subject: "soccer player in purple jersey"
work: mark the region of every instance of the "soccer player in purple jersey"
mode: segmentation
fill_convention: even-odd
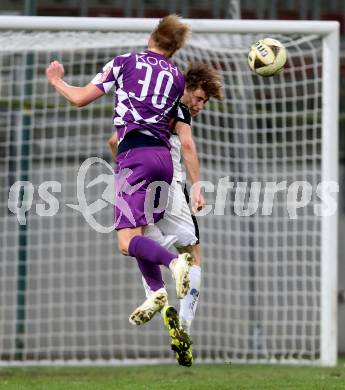
[[[179,298],[184,298],[189,288],[189,271],[192,261],[191,256],[187,253],[178,256],[151,239],[143,236],[143,231],[148,222],[156,222],[163,217],[162,207],[156,213],[154,208],[151,214],[147,212],[147,194],[151,192],[153,183],[160,182],[164,193],[163,182],[170,184],[173,176],[173,166],[170,152],[169,133],[169,122],[173,116],[178,102],[184,91],[184,76],[170,60],[174,53],[183,46],[189,34],[189,27],[175,15],[169,15],[161,20],[150,36],[147,49],[139,53],[129,53],[118,56],[108,62],[91,82],[83,87],[75,87],[63,82],[64,70],[63,65],[57,61],[53,61],[46,69],[47,78],[57,91],[69,101],[78,106],[84,106],[108,92],[114,87],[116,96],[113,122],[118,131],[119,141],[115,175],[116,192],[115,225],[118,235],[118,245],[122,254],[135,257],[142,274],[153,293],[149,298],[130,315],[130,322],[139,325],[148,321],[163,307],[168,299],[159,265],[163,265],[170,268],[176,283],[176,293]],[[162,201],[156,197],[154,203]]]
[[[221,101],[223,96],[222,87],[222,78],[215,68],[205,63],[196,62],[190,64],[185,74],[185,87],[184,94],[180,102],[170,138],[172,156],[174,171],[173,180],[169,190],[169,202],[163,218],[156,225],[151,224],[146,227],[144,232],[145,236],[152,238],[168,249],[176,249],[181,253],[188,252],[192,255],[194,262],[189,271],[190,287],[186,296],[180,300],[180,311],[179,315],[173,306],[166,305],[162,311],[163,320],[170,333],[174,330],[171,319],[174,318],[187,334],[190,334],[190,328],[195,315],[198,302],[201,282],[201,253],[199,241],[199,231],[197,222],[188,205],[189,197],[184,186],[182,158],[193,188],[191,199],[191,207],[194,214],[204,206],[205,202],[200,189],[200,171],[197,151],[191,129],[191,119],[197,116],[203,109],[210,97]],[[176,343],[176,339],[172,338],[172,348],[176,353],[176,357],[180,365],[191,366],[193,361],[192,351],[191,347],[184,350]],[[116,160],[118,139],[116,130],[108,142],[111,149],[114,160]],[[143,277],[143,282],[147,298],[153,293]]]

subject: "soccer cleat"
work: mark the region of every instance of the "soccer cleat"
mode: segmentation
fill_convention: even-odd
[[[174,278],[176,283],[176,293],[178,298],[182,299],[187,293],[189,289],[189,270],[192,264],[193,260],[192,256],[188,253],[184,253],[179,255],[177,259],[173,259],[170,266]]]
[[[173,306],[165,306],[162,311],[163,321],[169,332],[171,339],[171,348],[175,353],[176,359],[180,365],[188,367],[192,366],[193,360],[192,349],[191,347],[192,343],[187,333],[180,327],[178,314],[176,310]]]
[[[136,308],[129,318],[129,322],[135,325],[141,325],[151,320],[155,314],[163,308],[167,301],[167,293],[164,287],[151,294],[149,298],[147,298],[143,304]]]

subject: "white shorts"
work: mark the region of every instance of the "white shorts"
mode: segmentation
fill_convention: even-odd
[[[187,201],[180,182],[173,180],[170,187],[169,192],[168,205],[163,218],[155,224],[165,236],[175,236],[176,240],[174,244],[177,247],[182,247],[196,244],[198,240],[195,227]]]

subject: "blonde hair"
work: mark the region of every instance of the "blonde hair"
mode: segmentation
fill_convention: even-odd
[[[181,18],[175,14],[171,14],[161,19],[158,25],[151,34],[151,38],[153,41],[155,46],[161,50],[165,53],[167,57],[171,57],[175,52],[183,46],[190,35],[190,27],[186,24],[181,22]]]
[[[195,90],[200,88],[204,91],[208,98],[211,97],[215,98],[219,100],[223,99],[222,82],[222,78],[218,71],[209,64],[198,62],[190,63],[188,68],[185,74],[185,86],[187,90]]]

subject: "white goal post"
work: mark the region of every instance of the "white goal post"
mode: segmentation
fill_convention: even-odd
[[[208,181],[207,200],[210,212],[199,218],[203,256],[203,283],[197,315],[192,331],[196,362],[265,362],[334,366],[337,360],[337,212],[322,216],[316,214],[322,199],[336,198],[336,190],[318,184],[338,181],[338,132],[339,26],[337,22],[302,21],[188,20],[193,32],[191,42],[173,58],[183,71],[191,61],[207,61],[223,73],[225,98],[222,102],[210,101],[192,124],[202,164],[202,179]],[[112,206],[105,187],[111,174],[107,164],[112,164],[107,142],[113,130],[111,124],[113,97],[103,98],[82,109],[71,107],[47,84],[44,67],[54,58],[64,62],[67,82],[84,86],[114,55],[145,49],[147,34],[157,23],[156,19],[26,17],[0,16],[0,365],[45,364],[115,364],[173,362],[169,341],[159,316],[139,329],[128,324],[128,315],[145,297],[134,261],[118,254],[115,235],[108,227],[112,225]],[[247,50],[255,40],[267,36],[281,40],[288,50],[287,68],[275,78],[261,78],[251,73],[246,62]],[[280,185],[269,214],[264,214],[265,200],[269,194],[268,183]],[[86,166],[84,196],[86,206],[80,201],[80,167]],[[97,201],[97,208],[92,218],[84,217],[83,208]],[[229,194],[221,195],[221,187],[228,183]],[[169,293],[173,297],[173,289],[167,275]],[[223,211],[217,202],[223,200]]]

